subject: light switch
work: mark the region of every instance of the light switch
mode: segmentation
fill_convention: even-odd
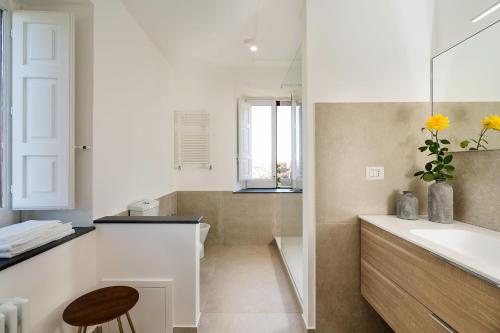
[[[369,180],[383,180],[384,178],[384,167],[366,167],[366,179]]]

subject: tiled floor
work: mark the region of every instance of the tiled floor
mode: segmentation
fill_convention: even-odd
[[[202,314],[199,331],[201,333],[303,333],[300,307],[297,302],[294,293],[276,246],[213,246],[208,245],[205,249],[205,256],[201,264],[201,308]]]

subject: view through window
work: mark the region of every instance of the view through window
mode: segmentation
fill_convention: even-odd
[[[252,179],[268,180],[273,179],[272,160],[273,160],[272,139],[272,105],[253,105],[251,108],[251,138],[252,171]]]

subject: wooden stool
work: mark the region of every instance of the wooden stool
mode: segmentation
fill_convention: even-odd
[[[131,287],[123,286],[114,286],[95,290],[80,297],[67,306],[63,314],[63,320],[70,325],[78,327],[78,333],[86,333],[87,326],[98,326],[116,319],[118,323],[119,332],[123,333],[123,327],[119,316],[126,315],[129,324],[132,332],[135,333],[135,329],[132,322],[129,312],[135,305],[139,298],[139,294],[137,290]]]

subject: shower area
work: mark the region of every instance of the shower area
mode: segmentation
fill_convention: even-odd
[[[278,145],[280,140],[279,133],[280,123],[291,123],[292,152],[291,173],[291,182],[290,186],[292,191],[281,195],[278,220],[279,220],[279,235],[276,239],[277,244],[299,299],[302,303],[303,295],[303,277],[304,273],[303,254],[302,193],[302,95],[302,50],[299,48],[293,60],[281,85],[284,95],[289,96],[290,111],[284,116],[291,119],[280,120],[280,114],[278,111],[277,127],[278,125]],[[280,159],[278,155],[278,169]]]

